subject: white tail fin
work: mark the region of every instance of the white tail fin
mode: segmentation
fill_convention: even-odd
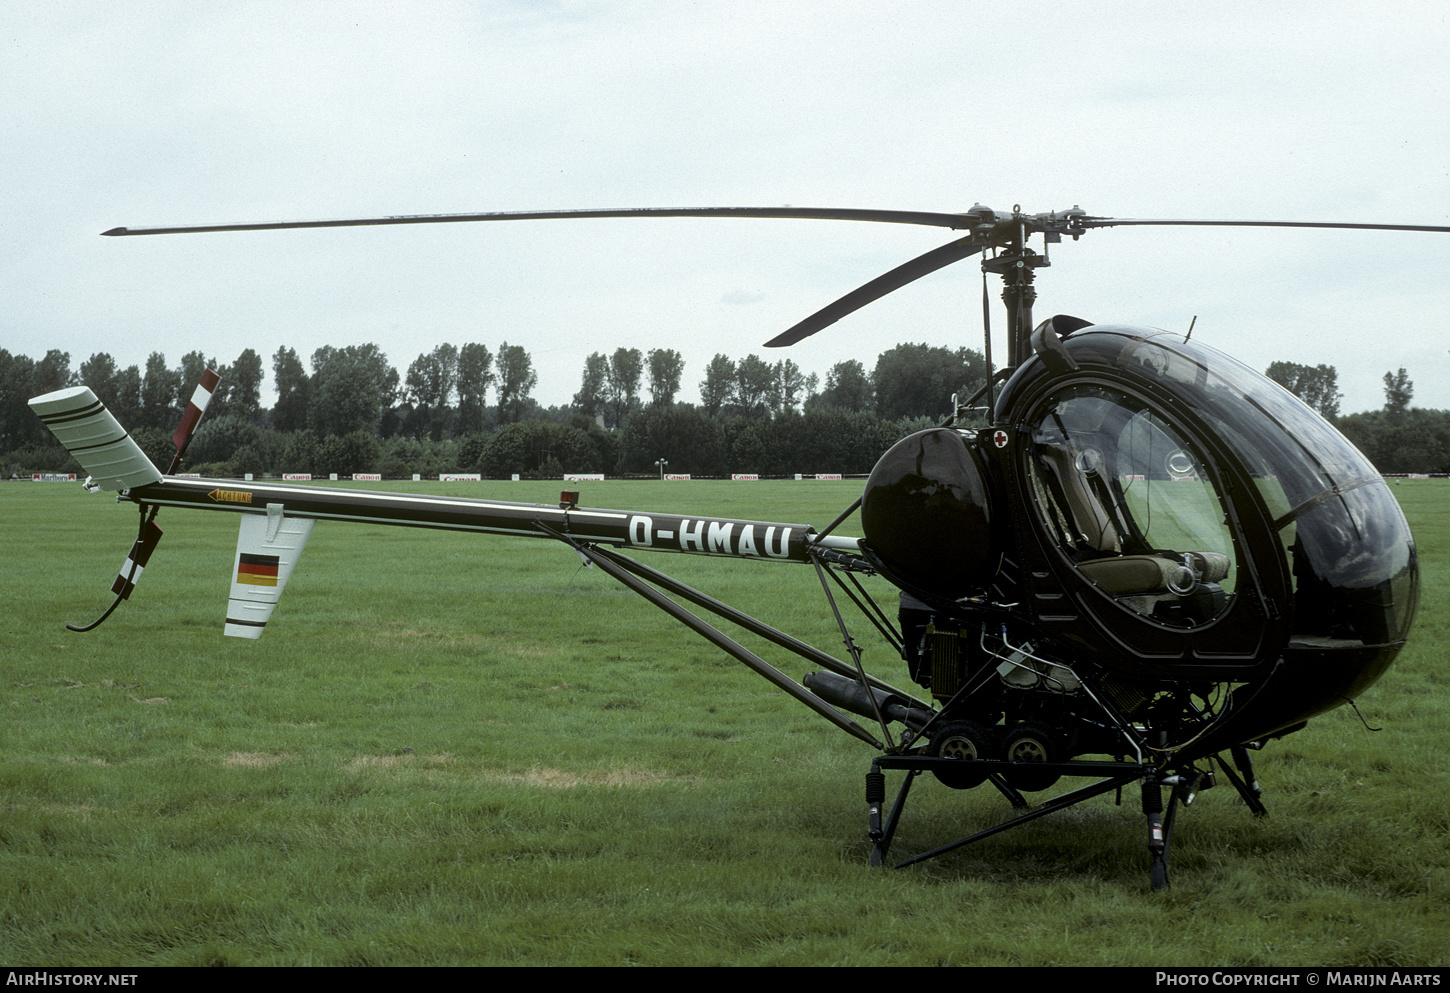
[[[282,504],[267,504],[267,515],[242,514],[225,627],[226,636],[259,639],[305,546],[315,522],[310,519],[285,518]]]
[[[80,386],[60,390],[29,400],[29,405],[99,486],[117,491],[162,480],[162,474],[89,388]]]

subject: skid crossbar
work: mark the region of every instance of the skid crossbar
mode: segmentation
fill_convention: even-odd
[[[1041,817],[1054,813],[1139,780],[1150,773],[1150,769],[1138,763],[1122,762],[1073,761],[1057,763],[1031,763],[1033,772],[1054,773],[1070,776],[1103,776],[1097,782],[1054,798],[1037,808],[969,836],[906,859],[894,867],[900,868],[931,859]],[[878,757],[872,764],[872,772],[879,775],[885,770],[904,770],[907,774],[887,819],[880,822],[873,811],[870,835],[873,844],[871,863],[874,867],[884,865],[909,792],[915,777],[938,766],[960,771],[960,760],[948,758],[908,755]],[[992,782],[1018,806],[1022,805],[1020,796],[1001,777],[1022,764],[993,760],[980,760],[974,764],[988,774]]]

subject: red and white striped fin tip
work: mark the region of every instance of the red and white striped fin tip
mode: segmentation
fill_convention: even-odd
[[[220,381],[220,377],[213,369],[207,368],[198,384],[177,428],[173,435],[173,442],[179,453],[184,449],[188,440],[194,432]]]

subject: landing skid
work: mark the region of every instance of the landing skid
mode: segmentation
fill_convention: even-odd
[[[1139,760],[1046,762],[964,758],[899,752],[887,724],[896,720],[909,725],[911,737],[927,733],[942,715],[986,685],[1001,669],[984,667],[939,711],[868,675],[861,666],[860,651],[847,630],[827,581],[830,577],[900,651],[901,644],[889,631],[889,621],[850,572],[854,566],[829,549],[813,549],[810,555],[852,661],[845,663],[704,593],[612,549],[577,539],[537,519],[538,530],[571,545],[586,562],[599,568],[843,730],[886,753],[874,760],[867,782],[873,866],[884,866],[914,779],[923,772],[936,770],[949,785],[967,771],[976,784],[989,781],[1021,813],[1011,820],[898,863],[898,868],[930,859],[1132,783],[1141,782],[1143,811],[1148,820],[1152,889],[1166,889],[1168,849],[1178,806],[1188,806],[1198,789],[1212,786],[1215,760],[1255,814],[1264,813],[1247,748],[1238,745],[1231,751],[1241,777],[1219,756],[1207,756],[1208,768],[1199,771],[1191,762],[1169,769]],[[798,683],[684,607],[675,598],[688,601],[841,677],[861,684],[859,698],[829,681]],[[1061,776],[1096,777],[1098,781],[1057,797],[1033,810],[1018,788],[1028,782],[1050,783]],[[1102,712],[1103,727],[1116,727],[1140,757],[1143,750],[1139,731],[1083,681],[1083,688]],[[907,774],[888,816],[881,818],[886,799],[886,769]],[[853,720],[846,711],[875,718],[886,744]],[[1005,666],[1022,667],[1018,656],[992,652]],[[830,568],[833,561],[846,569],[854,591]],[[1170,786],[1166,810],[1161,787]]]
[[[1168,888],[1168,857],[1178,809],[1190,805],[1199,790],[1214,785],[1212,762],[1216,760],[1247,806],[1259,817],[1266,813],[1258,792],[1247,751],[1237,746],[1232,754],[1244,778],[1238,777],[1221,756],[1214,756],[1204,772],[1190,767],[1170,774],[1155,766],[1125,761],[1076,761],[1030,764],[1033,772],[1098,779],[1090,784],[1052,798],[1034,809],[1009,780],[1023,763],[984,759],[975,763],[1016,810],[1026,811],[1006,821],[896,863],[892,868],[902,868],[934,858],[1133,783],[1141,784],[1142,808],[1148,824],[1151,887],[1155,892]],[[873,844],[869,863],[874,867],[884,867],[910,791],[917,775],[934,770],[959,771],[961,760],[919,755],[884,755],[875,760],[867,777],[867,799],[870,813],[868,835]],[[904,771],[906,775],[889,812],[884,816],[887,771]],[[1166,809],[1162,791],[1169,786]]]

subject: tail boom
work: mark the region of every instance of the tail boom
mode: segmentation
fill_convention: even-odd
[[[131,488],[123,495],[140,504],[262,514],[272,505],[280,505],[287,519],[330,520],[551,539],[560,533],[574,540],[617,546],[806,563],[814,530],[808,525],[601,509],[561,508],[549,505],[325,487],[280,485],[209,479],[167,479]]]

